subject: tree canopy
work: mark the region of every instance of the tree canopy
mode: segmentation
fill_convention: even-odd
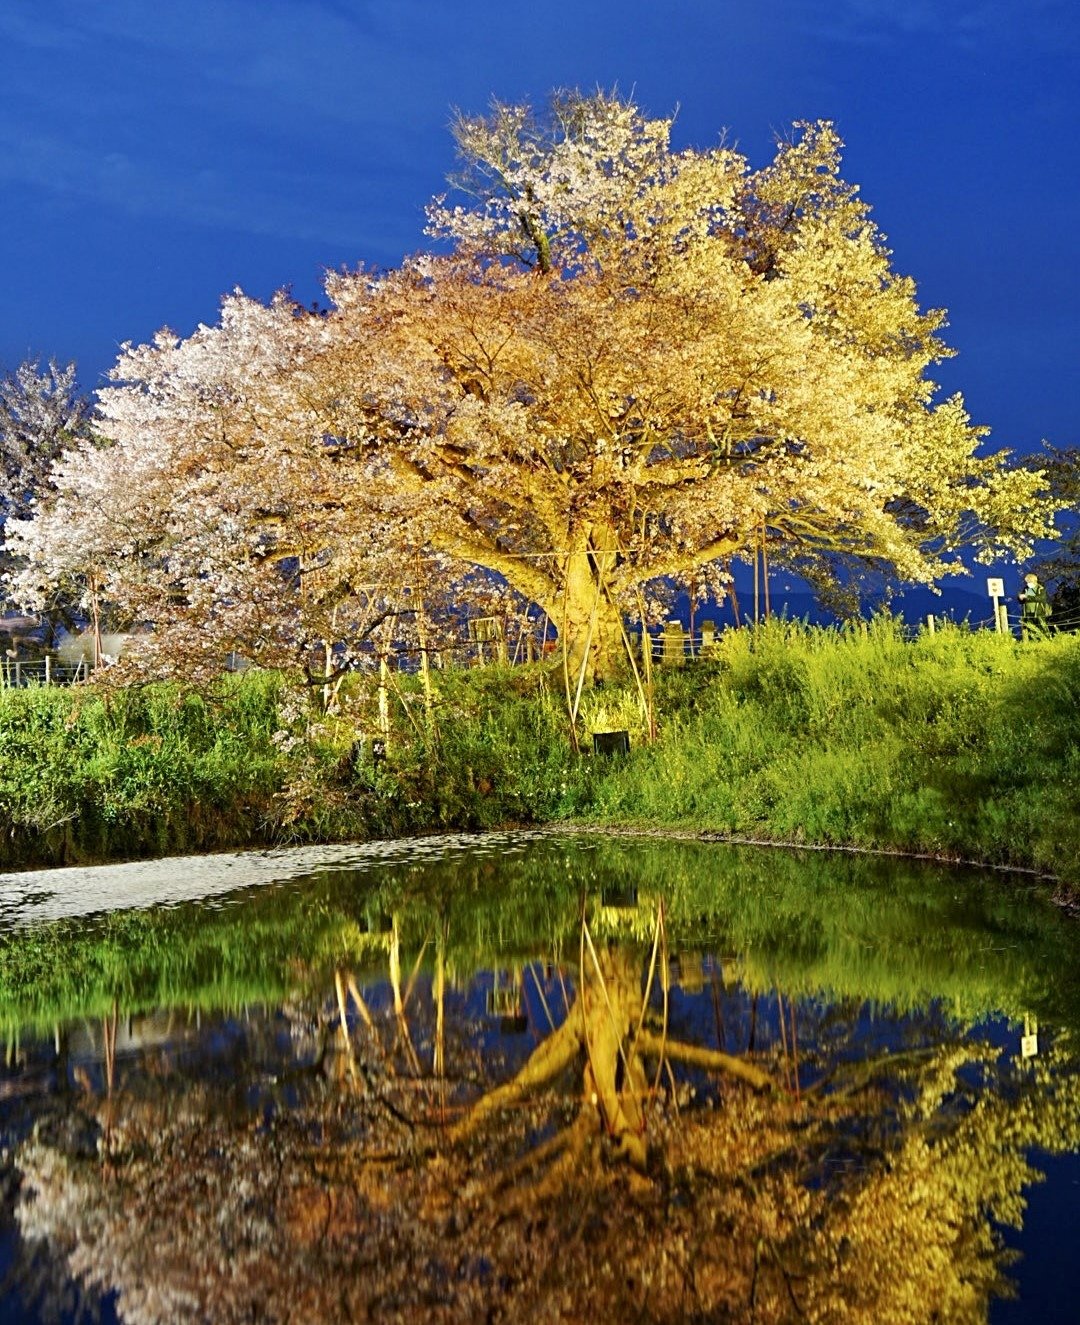
[[[27,359],[0,377],[0,605],[4,599],[3,573],[8,559],[4,551],[4,532],[9,520],[26,519],[32,513],[34,497],[42,490],[57,455],[77,436],[86,436],[91,404],[78,390],[74,363],[62,367],[53,359],[43,366],[39,360]]]
[[[855,188],[840,176],[841,141],[830,123],[800,123],[761,170],[730,147],[674,150],[671,119],[652,120],[618,95],[556,94],[546,115],[496,103],[489,115],[456,119],[461,203],[438,198],[428,212],[437,247],[388,272],[340,272],[327,278],[328,310],[305,311],[284,295],[265,305],[238,292],[225,299],[220,321],[184,339],[164,331],[149,345],[125,348],[99,401],[109,449],[76,451],[56,473],[57,498],[15,537],[27,564],[20,591],[31,600],[61,575],[88,574],[129,614],[157,621],[181,618],[220,633],[249,609],[251,640],[295,632],[304,594],[282,594],[282,560],[318,565],[324,633],[345,629],[359,586],[449,575],[463,564],[486,568],[551,617],[575,661],[601,672],[615,663],[623,615],[648,615],[657,586],[692,582],[698,590],[721,588],[731,561],[767,543],[771,557],[821,581],[845,563],[924,582],[956,568],[959,546],[1024,556],[1051,518],[1041,473],[977,451],[985,429],[972,426],[959,396],[938,402],[927,371],[950,352],[940,337],[944,313],[919,309],[912,280],[893,271],[886,243]]]
[[[1034,567],[1052,589],[1053,629],[1074,631],[1080,627],[1080,532],[1076,517],[1080,507],[1080,449],[1054,447],[1044,443],[1044,451],[1031,459],[1032,467],[1043,471],[1050,493],[1064,517],[1055,539]]]
[[[89,412],[89,401],[78,392],[74,362],[62,367],[53,359],[43,366],[39,360],[27,359],[0,378],[0,526],[10,517],[26,516],[31,500],[62,448],[75,436],[85,433]]]

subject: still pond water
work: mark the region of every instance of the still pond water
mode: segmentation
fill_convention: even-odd
[[[1026,883],[905,862],[661,840],[501,835],[259,853],[0,877],[1,1132],[0,1322],[481,1321],[1075,1321],[1080,1301],[1080,928]]]

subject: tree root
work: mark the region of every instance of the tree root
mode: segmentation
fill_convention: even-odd
[[[755,1089],[773,1091],[779,1089],[778,1083],[765,1071],[744,1060],[722,1052],[704,1048],[669,1039],[665,1040],[644,1028],[638,1038],[637,1048],[639,1052],[650,1057],[660,1058],[662,1052],[670,1059],[707,1070],[723,1072],[744,1081]]]
[[[575,1061],[582,1049],[582,1038],[580,1018],[572,1013],[555,1032],[540,1043],[522,1068],[511,1080],[481,1096],[462,1120],[450,1129],[448,1135],[452,1141],[464,1139],[472,1134],[493,1114],[504,1108],[513,1106],[554,1078]]]

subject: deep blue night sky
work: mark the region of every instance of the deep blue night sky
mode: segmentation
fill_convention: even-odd
[[[922,304],[950,309],[949,339],[961,354],[938,372],[947,390],[963,389],[975,421],[991,425],[995,442],[1029,451],[1042,439],[1075,444],[1080,293],[1074,235],[1080,203],[1075,127],[1080,109],[1080,6],[1065,0],[686,0],[633,6],[624,0],[583,0],[565,9],[511,0],[176,0],[164,6],[140,0],[5,0],[0,10],[0,166],[6,190],[0,232],[4,292],[0,362],[10,367],[29,354],[77,360],[84,387],[97,385],[124,340],[142,341],[165,323],[184,334],[215,317],[220,294],[237,285],[262,297],[285,285],[306,301],[317,297],[324,267],[393,263],[422,245],[423,206],[454,164],[447,124],[452,106],[480,112],[491,98],[541,101],[552,86],[618,86],[655,115],[678,109],[675,144],[709,145],[724,130],[759,165],[794,119],[833,118],[848,144],[845,174],[860,185],[895,252],[897,268],[917,278]]]

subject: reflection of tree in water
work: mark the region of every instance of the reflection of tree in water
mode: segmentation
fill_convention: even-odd
[[[515,1075],[476,1094],[445,1033],[443,943],[435,939],[434,1004],[418,1034],[417,990],[391,942],[389,1007],[376,1012],[348,970],[339,971],[323,1025],[323,1049],[303,1082],[286,1083],[294,1108],[227,1117],[200,1086],[174,1093],[120,1082],[114,1094],[88,1106],[109,1135],[97,1157],[37,1138],[19,1156],[26,1179],[20,1217],[26,1236],[46,1236],[80,1279],[118,1289],[126,1321],[296,1321],[542,1319],[797,1321],[981,1321],[991,1294],[1002,1289],[1002,1254],[989,1220],[1019,1222],[1029,1147],[1074,1148],[1080,1140],[1080,1086],[1063,1048],[1021,1073],[989,1049],[958,1037],[864,1060],[832,1025],[827,1053],[808,1059],[798,1100],[783,1087],[780,1061],[752,1063],[668,1037],[663,949],[597,942],[583,930],[580,959],[565,971],[563,1016]],[[423,1068],[421,1056],[448,1065],[442,1077]],[[815,1037],[805,1008],[802,1043]],[[690,1104],[686,1083],[701,1087]]]

